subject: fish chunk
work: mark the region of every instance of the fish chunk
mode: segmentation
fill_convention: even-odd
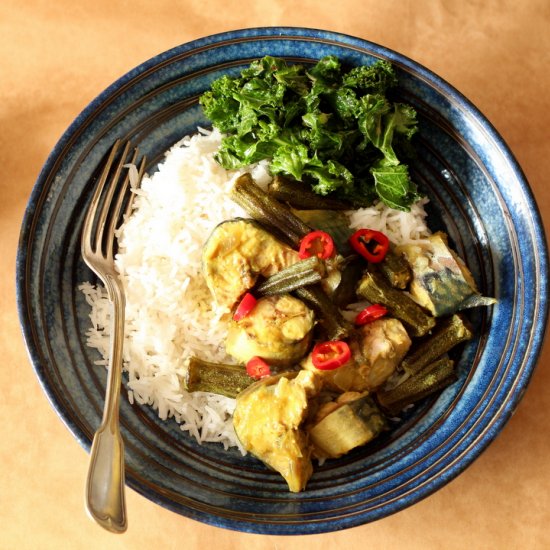
[[[460,310],[473,307],[491,305],[497,301],[493,298],[482,296],[477,289],[473,276],[459,256],[449,247],[447,235],[441,231],[430,236],[427,244],[419,245],[404,245],[398,248],[405,256],[412,268],[413,276],[409,290],[412,297],[416,302],[437,317],[450,315]]]
[[[318,395],[321,385],[319,378],[312,372],[301,371],[264,379],[254,384],[245,390],[237,397],[233,420],[236,435],[245,449],[266,464],[281,474],[286,481],[291,492],[299,492],[304,489],[313,471],[311,459],[312,449],[308,436],[302,426],[308,414],[308,401]]]
[[[302,367],[315,373],[322,377],[325,386],[336,391],[346,392],[351,391],[361,392],[374,390],[381,386],[394,372],[407,353],[411,345],[411,340],[402,323],[397,319],[388,317],[379,319],[360,328],[356,337],[350,340],[349,344],[352,352],[352,357],[347,363],[332,371],[321,371],[315,368],[309,356],[301,363]]]

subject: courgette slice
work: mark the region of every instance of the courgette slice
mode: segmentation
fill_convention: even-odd
[[[260,277],[268,277],[300,260],[297,251],[277,239],[261,225],[253,220],[237,218],[224,221],[215,227],[204,245],[202,255],[202,266],[206,283],[218,305],[232,309],[246,292],[255,285]]]
[[[356,399],[343,404],[330,413],[317,423],[309,428],[310,439],[315,448],[315,453],[318,457],[331,458],[337,458],[357,447],[365,444],[377,437],[387,426],[387,422],[384,416],[367,392]]]
[[[310,347],[314,323],[314,312],[304,304],[302,300],[288,294],[281,294],[274,296],[262,297],[258,299],[253,309],[239,321],[231,320],[228,325],[225,346],[226,352],[239,362],[246,363],[253,357],[259,356],[271,366],[280,367],[291,367],[299,362],[307,353]]]

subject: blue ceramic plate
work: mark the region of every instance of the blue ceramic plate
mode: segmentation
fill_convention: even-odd
[[[153,410],[122,402],[121,419],[127,452],[127,483],[133,489],[162,506],[183,515],[216,526],[256,533],[301,534],[333,531],[363,524],[397,512],[434,492],[465,469],[496,436],[515,409],[529,381],[540,350],[547,317],[547,251],[538,210],[526,180],[506,144],[482,114],[456,90],[422,66],[386,48],[350,36],[301,28],[256,28],[211,36],[183,45],[151,59],[123,76],[89,105],[68,128],[48,158],[31,195],[22,228],[17,264],[18,309],[32,363],[49,400],[71,432],[87,450],[100,419],[104,397],[105,370],[93,366],[94,352],[84,345],[89,309],[76,285],[91,278],[79,255],[79,234],[90,195],[90,180],[116,138],[131,138],[148,157],[150,173],[168,148],[199,125],[208,126],[197,100],[214,79],[224,74],[235,75],[253,60],[267,54],[309,64],[330,53],[349,65],[369,64],[378,59],[390,60],[398,71],[401,99],[414,105],[419,114],[418,159],[411,165],[414,179],[431,198],[430,211],[434,227],[444,227],[473,273],[483,294],[499,298],[497,306],[471,311],[477,337],[464,348],[458,360],[459,380],[438,396],[425,402],[383,439],[317,469],[303,494],[290,494],[283,479],[254,459],[210,443],[200,446],[173,423],[159,421]]]

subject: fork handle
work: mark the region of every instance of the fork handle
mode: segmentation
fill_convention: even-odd
[[[105,282],[111,304],[111,334],[106,396],[102,421],[94,436],[86,485],[86,507],[92,518],[107,530],[120,533],[126,531],[127,523],[124,489],[125,485],[124,462],[124,445],[119,426],[119,405],[122,376],[122,353],[123,349],[125,300],[117,285],[106,278]]]

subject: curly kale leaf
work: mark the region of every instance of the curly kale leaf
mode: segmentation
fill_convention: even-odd
[[[416,113],[411,106],[390,101],[387,92],[398,83],[391,63],[379,61],[369,66],[356,67],[346,71],[336,56],[327,56],[308,68],[300,64],[289,65],[284,59],[267,56],[254,62],[235,78],[224,76],[213,82],[211,89],[201,96],[200,103],[213,125],[225,134],[216,158],[226,169],[234,169],[265,159],[271,159],[271,172],[309,182],[315,192],[323,195],[332,194],[345,198],[358,205],[368,204],[377,198],[393,208],[407,210],[418,197],[416,188],[410,179],[407,166],[401,163],[399,151],[403,150],[417,130]]]
[[[398,165],[382,165],[372,167],[371,172],[375,181],[375,189],[378,196],[387,206],[399,210],[408,210],[410,205],[415,202],[420,198],[415,186],[410,179],[407,166],[402,164]]]

